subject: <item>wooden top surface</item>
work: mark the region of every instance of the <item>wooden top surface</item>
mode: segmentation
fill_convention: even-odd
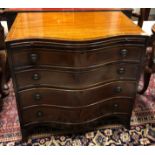
[[[54,12],[48,13],[50,12],[44,13],[19,13],[16,18],[14,23],[10,31],[7,36],[6,41],[12,41],[14,40],[39,38],[44,39],[66,40],[71,41],[79,41],[92,40],[106,38],[121,35],[147,35],[142,30],[127,17],[122,13],[120,12]]]

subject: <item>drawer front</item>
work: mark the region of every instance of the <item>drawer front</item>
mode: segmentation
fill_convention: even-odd
[[[135,96],[136,92],[136,82],[127,81],[123,82],[122,80],[121,82],[117,81],[119,82],[114,82],[96,87],[88,89],[80,90],[68,90],[49,88],[39,88],[27,89],[20,92],[18,92],[19,99],[20,103],[23,108],[32,107],[38,105],[49,105],[57,107],[71,108],[75,107],[76,108],[86,107],[97,104],[106,100],[113,98],[117,98],[121,97],[128,98],[132,98]]]
[[[69,109],[53,107],[45,106],[37,106],[32,108],[28,108],[22,111],[23,119],[23,123],[26,125],[32,123],[51,122],[49,123],[55,122],[59,123],[77,124],[75,123],[83,124],[87,122],[90,122],[98,120],[98,119],[108,115],[115,114],[130,114],[131,112],[133,102],[132,101],[134,100],[126,99],[115,99],[107,101],[94,106],[93,105],[89,107],[85,108],[67,108]]]
[[[97,65],[100,65],[109,62],[121,60],[128,61],[140,62],[141,58],[142,51],[144,51],[144,48],[142,47],[127,46],[123,45],[125,46],[112,47],[87,51],[75,51],[75,52],[64,50],[65,51],[61,51],[42,49],[33,49],[21,50],[21,52],[18,48],[17,52],[15,49],[12,53],[13,53],[12,57],[14,68],[19,68],[23,67],[27,68],[32,67],[36,65],[45,66],[66,67],[74,68],[75,67],[89,67]]]
[[[85,71],[81,70],[73,71],[64,71],[56,70],[38,69],[34,69],[21,71],[16,73],[16,78],[18,89],[25,89],[30,87],[41,86],[47,86],[60,88],[69,89],[81,89],[86,88],[97,85],[98,84],[104,83],[117,80],[124,80],[122,79],[131,80],[137,80],[138,74],[139,76],[139,70],[138,72],[139,66],[136,64],[114,63],[111,63],[98,68]]]

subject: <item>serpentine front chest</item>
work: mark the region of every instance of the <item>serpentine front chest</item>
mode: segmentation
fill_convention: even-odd
[[[130,119],[135,98],[139,79],[141,73],[148,36],[136,25],[121,12],[54,12],[52,13],[19,13],[6,39],[7,50],[16,97],[18,110],[21,126],[23,136],[28,133],[33,128],[40,126],[47,126],[62,132],[66,131],[70,133],[92,130],[105,123],[122,123],[128,127],[130,126]]]

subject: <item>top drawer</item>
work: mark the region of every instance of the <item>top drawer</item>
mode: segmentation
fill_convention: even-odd
[[[144,51],[144,48],[139,46],[133,46],[126,45],[122,46],[116,46],[91,50],[82,51],[78,50],[70,51],[72,50],[58,50],[54,49],[38,48],[32,48],[18,49],[13,49],[11,53],[12,53],[12,59],[14,68],[17,69],[30,68],[37,65],[47,67],[54,66],[52,67],[68,68],[93,67],[98,66],[105,63],[110,62],[121,60],[122,61],[127,61],[140,62],[141,58],[142,51]]]

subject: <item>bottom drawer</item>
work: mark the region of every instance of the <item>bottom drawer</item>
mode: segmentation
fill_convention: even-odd
[[[37,106],[29,108],[24,109],[22,113],[23,117],[22,116],[23,120],[24,126],[28,126],[33,124],[42,123],[40,122],[63,124],[83,124],[91,122],[94,122],[103,117],[108,116],[114,114],[130,114],[132,109],[133,99],[123,98],[118,98],[114,99],[108,100],[107,101],[100,103],[96,105],[92,105],[84,108],[60,108],[53,106]]]

